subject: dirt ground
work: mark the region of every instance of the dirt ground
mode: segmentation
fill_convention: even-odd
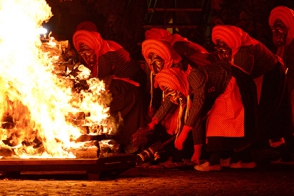
[[[217,172],[201,172],[194,170],[193,166],[162,168],[158,167],[154,168],[147,166],[143,166],[130,168],[121,173],[110,174],[111,172],[103,175],[97,180],[91,180],[86,173],[56,173],[52,172],[42,173],[23,173],[19,176],[9,176],[4,175],[0,176],[0,195],[6,196],[15,195],[43,196],[48,195],[73,195],[78,196],[83,195],[87,196],[98,195],[123,195],[131,196],[140,195],[169,195],[222,196],[246,196],[250,195],[283,196],[294,195],[294,165],[270,164],[259,164],[257,168],[249,170],[247,169],[231,169],[227,168]]]

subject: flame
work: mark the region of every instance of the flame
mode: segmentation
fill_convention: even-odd
[[[101,100],[101,95],[105,90],[104,83],[95,78],[87,81],[90,90],[83,90],[79,93],[72,90],[72,80],[69,80],[54,73],[56,57],[42,50],[42,43],[40,39],[39,28],[52,17],[51,9],[45,0],[0,0],[0,70],[0,113],[3,123],[10,117],[13,119],[14,126],[7,129],[0,129],[0,149],[7,146],[5,139],[9,138],[15,154],[20,157],[75,157],[69,149],[74,148],[79,148],[82,144],[74,142],[74,139],[78,137],[85,132],[81,127],[76,125],[69,117],[80,112],[90,114],[84,119],[85,123],[93,123],[106,128],[109,109]],[[50,42],[49,47],[56,47],[56,44],[50,45],[55,42]]]

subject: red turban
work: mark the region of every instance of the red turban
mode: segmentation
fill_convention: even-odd
[[[172,35],[168,30],[161,28],[152,28],[150,29],[145,31],[145,38],[146,40],[149,39],[161,40],[169,42],[172,40]]]
[[[80,49],[80,44],[84,44],[93,49],[96,55],[97,61],[98,64],[98,58],[102,55],[110,51],[115,51],[121,48],[122,48],[122,46],[115,42],[110,40],[103,40],[102,38],[98,32],[83,30],[79,30],[75,32],[73,36],[73,44],[76,50],[79,51]],[[93,75],[97,76],[98,70],[98,65],[92,68]],[[128,61],[129,59],[129,55],[127,59]]]
[[[85,30],[79,30],[75,32],[73,36],[73,44],[77,51],[79,51],[80,47],[80,43],[81,45],[82,43],[86,45],[95,51],[96,56],[98,57],[110,51],[115,51],[121,48],[122,48],[122,46],[115,42],[110,40],[103,40],[101,36],[98,32],[92,32]]]
[[[80,44],[84,44],[86,45],[95,51],[96,56],[99,57],[100,51],[102,47],[103,41],[99,33],[97,32],[92,32],[85,30],[79,30],[75,32],[73,36],[73,43],[76,50],[79,51],[80,49]]]
[[[98,31],[96,26],[93,22],[89,21],[84,21],[80,23],[79,23],[76,28],[75,31],[82,30],[94,31]]]
[[[151,39],[147,39],[149,40],[145,40],[142,44],[142,53],[146,61],[148,61],[148,56],[150,53],[154,53],[161,57],[164,61],[164,69],[171,67],[173,63],[177,63],[181,61],[182,60],[179,54],[176,53],[172,48],[170,44],[164,41],[162,41]]]
[[[190,70],[190,67],[187,72],[185,72],[179,68],[175,67],[172,68],[164,69],[157,74],[156,73],[155,80],[155,85],[160,87],[164,91],[163,87],[166,87],[172,89],[176,91],[180,91],[187,99],[187,107],[185,111],[185,120],[187,117],[190,106],[189,89],[189,83],[187,77]],[[162,123],[165,127],[166,128],[168,133],[171,134],[178,134],[181,128],[181,123],[182,115],[184,111],[183,105],[181,103],[178,108],[172,113],[168,114],[166,118],[164,119]]]
[[[290,44],[290,43],[294,37],[294,11],[291,9],[285,6],[276,6],[271,12],[269,18],[269,25],[272,27],[274,23],[277,19],[279,19],[285,24],[288,29],[288,35],[287,33],[286,43],[287,45]]]
[[[216,40],[219,39],[225,42],[232,50],[232,55],[234,56],[238,51],[241,46],[245,46],[254,45],[258,43],[258,41],[253,38],[251,38],[248,34],[238,27],[229,25],[218,25],[214,27],[212,31],[212,40],[216,45]]]
[[[93,49],[96,55],[96,62],[98,63],[98,59],[101,53],[101,49],[103,44],[103,40],[98,32],[96,32],[92,31],[92,32],[85,30],[79,30],[75,32],[73,36],[73,44],[76,50],[79,51],[80,49],[80,44],[84,44]],[[96,66],[92,67],[91,66],[93,76],[97,76],[98,74],[98,64]]]
[[[175,67],[167,69],[164,69],[157,74],[156,73],[155,80],[155,85],[160,87],[163,91],[163,87],[165,87],[178,91],[180,91],[186,98],[189,94],[189,83],[187,78],[188,74],[188,73],[184,71],[179,68]]]

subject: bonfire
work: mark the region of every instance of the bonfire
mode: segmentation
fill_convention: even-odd
[[[82,136],[101,135],[113,135],[115,131],[115,122],[109,114],[108,104],[112,97],[106,92],[104,83],[96,78],[90,78],[90,71],[85,67],[72,60],[62,58],[69,48],[68,41],[58,41],[49,36],[40,35],[39,29],[52,17],[51,9],[45,0],[0,0],[0,74],[0,98],[1,102],[0,109],[1,124],[0,131],[0,157],[37,158],[73,158],[77,157],[77,149],[97,148],[97,144],[91,140],[80,140]]]

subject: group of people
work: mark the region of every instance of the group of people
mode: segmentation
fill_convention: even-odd
[[[174,162],[189,158],[195,165],[195,169],[199,171],[220,171],[222,167],[241,168],[253,168],[257,166],[252,154],[253,146],[260,142],[266,141],[268,145],[280,152],[281,161],[293,161],[292,153],[286,144],[292,141],[294,125],[293,115],[294,101],[294,58],[291,54],[294,49],[294,11],[284,6],[278,6],[271,11],[269,22],[273,35],[273,42],[277,47],[277,51],[271,51],[261,42],[253,38],[239,27],[231,25],[217,25],[212,30],[212,40],[215,46],[215,51],[208,51],[201,46],[177,34],[172,34],[165,29],[157,28],[151,28],[145,32],[145,39],[142,43],[142,55],[145,60],[145,66],[141,66],[137,60],[131,58],[130,54],[119,44],[110,40],[104,40],[95,27],[90,22],[83,23],[78,26],[73,36],[73,44],[80,57],[80,61],[91,70],[92,77],[97,77],[105,82],[106,88],[112,93],[112,100],[110,104],[110,114],[119,116],[122,121],[116,137],[123,153],[139,153],[159,141],[162,145],[154,160],[163,161],[171,157]]]

